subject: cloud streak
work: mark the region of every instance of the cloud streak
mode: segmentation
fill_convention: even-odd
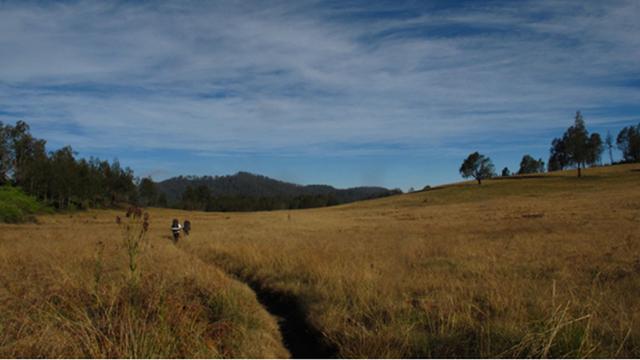
[[[632,120],[631,112],[637,114],[640,97],[638,62],[640,58],[640,27],[636,18],[640,11],[638,1],[576,2],[537,1],[441,6],[425,3],[418,7],[395,2],[390,5],[338,2],[192,2],[65,2],[61,3],[7,2],[0,3],[0,120],[26,119],[46,138],[57,144],[70,143],[84,150],[129,147],[140,149],[162,148],[200,152],[262,152],[283,154],[376,154],[381,151],[414,152],[457,147],[484,138],[490,145],[501,142],[491,136],[496,133],[507,139],[532,132],[538,134],[567,126],[575,109],[582,109],[590,123],[604,125]],[[611,107],[624,108],[629,112],[607,112]]]

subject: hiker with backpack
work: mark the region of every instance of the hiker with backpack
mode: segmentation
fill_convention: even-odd
[[[180,237],[180,233],[182,229],[182,225],[180,223],[178,219],[173,219],[172,223],[171,230],[173,234],[174,243],[177,243]]]
[[[185,219],[183,228],[185,235],[189,235],[191,228],[191,223],[190,221]]]

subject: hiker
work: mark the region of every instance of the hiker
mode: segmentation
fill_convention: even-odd
[[[190,221],[185,219],[183,228],[184,230],[185,235],[189,235],[189,233],[191,229],[191,223]]]
[[[182,229],[182,225],[180,224],[178,219],[173,219],[171,229],[173,234],[174,242],[176,242],[178,241],[180,236],[180,232]]]

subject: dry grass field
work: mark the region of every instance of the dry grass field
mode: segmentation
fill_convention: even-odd
[[[200,213],[152,209],[147,249],[140,256],[139,279],[131,283],[121,237],[112,211],[43,216],[38,224],[0,226],[0,356],[183,357],[286,356],[276,324],[259,304],[251,290],[229,276],[297,301],[307,320],[336,351],[338,357],[640,357],[640,164],[588,169],[579,180],[572,171],[537,177],[490,180],[480,186],[468,182],[427,191],[330,208],[256,213]],[[191,235],[174,247],[167,231],[172,217],[187,218],[194,224]]]
[[[150,230],[136,263],[138,267],[135,278],[130,275],[128,254],[123,245],[123,235],[115,220],[117,214],[124,218],[122,211],[91,211],[66,215],[52,215],[40,218],[39,224],[0,225],[0,358],[28,357],[103,358],[164,358],[285,357],[289,354],[283,346],[276,322],[257,301],[253,292],[245,285],[229,278],[215,267],[204,263],[175,247],[152,213]]]

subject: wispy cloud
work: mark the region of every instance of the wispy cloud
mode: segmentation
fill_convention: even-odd
[[[83,149],[106,149],[126,146],[141,149],[160,148],[210,152],[229,151],[248,152],[374,154],[383,151],[425,151],[437,148],[452,148],[479,138],[492,143],[501,142],[490,135],[512,136],[547,131],[568,125],[574,110],[583,109],[590,123],[604,124],[631,120],[628,113],[602,111],[612,107],[640,110],[639,64],[640,58],[640,3],[636,1],[580,2],[543,1],[449,5],[422,3],[418,6],[397,2],[391,4],[304,2],[69,2],[58,3],[38,2],[2,2],[0,10],[0,120],[26,119],[54,143],[71,143]]]

